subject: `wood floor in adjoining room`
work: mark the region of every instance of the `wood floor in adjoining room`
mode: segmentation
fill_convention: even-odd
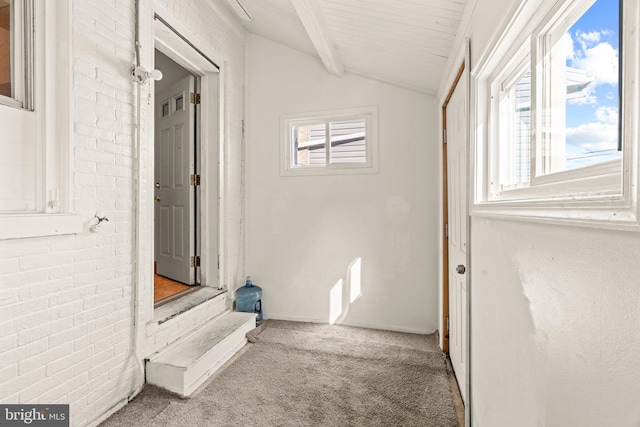
[[[186,285],[156,274],[154,274],[154,303],[158,303],[160,301],[185,291],[189,290],[193,288],[192,286]]]

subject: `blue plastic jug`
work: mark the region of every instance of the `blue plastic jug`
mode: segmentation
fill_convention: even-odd
[[[257,313],[257,321],[262,321],[262,308],[261,304],[262,292],[262,288],[253,284],[251,276],[247,276],[245,286],[242,287],[236,290],[236,309],[242,312]]]

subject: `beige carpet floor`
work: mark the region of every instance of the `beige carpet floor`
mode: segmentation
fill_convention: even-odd
[[[457,426],[450,385],[446,372],[444,356],[437,346],[433,335],[427,336],[347,327],[276,321],[266,322],[250,336],[250,340],[240,356],[232,360],[189,399],[183,399],[153,386],[148,386],[128,405],[103,423],[103,427],[122,426],[404,426]]]

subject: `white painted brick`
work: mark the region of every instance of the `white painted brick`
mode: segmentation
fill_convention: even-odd
[[[96,283],[96,294],[104,294],[116,290],[120,289],[127,284],[123,282],[122,279],[116,278],[116,268],[110,269],[102,270],[98,273],[104,273],[105,277],[100,279],[106,279],[100,281]]]
[[[94,64],[81,58],[76,57],[74,63],[73,68],[75,75],[79,74],[91,78],[96,78],[96,68]]]
[[[18,347],[16,346],[0,354],[3,365],[8,365],[19,362],[35,355],[42,353],[48,349],[48,341],[46,337],[40,340],[27,345]],[[17,335],[16,337],[16,345],[17,343]]]
[[[9,335],[1,337],[0,338],[0,354],[9,350],[13,349],[17,347],[17,335],[13,334],[15,335]]]
[[[45,367],[43,366],[24,375],[19,375],[13,379],[3,383],[0,389],[0,401],[5,402],[5,396],[10,396],[17,393],[20,395],[18,403],[24,402],[22,394],[27,387],[33,384],[39,385],[40,381],[44,376]]]
[[[67,396],[67,403],[70,404],[73,409],[72,413],[76,414],[80,410],[85,407],[88,403],[88,396],[92,390],[93,384],[88,382],[75,389],[68,391]],[[81,372],[86,373],[88,369]]]
[[[24,345],[33,342],[50,335],[55,331],[71,327],[73,324],[73,317],[71,316],[57,320],[55,320],[57,316],[57,312],[55,309],[51,310],[51,309],[44,312],[36,313],[42,317],[40,324],[33,328],[22,331],[18,333],[18,345]],[[21,318],[20,323],[24,322]]]
[[[116,177],[131,177],[131,170],[123,166],[116,165],[101,164],[97,166],[97,171],[99,174],[111,176]]]
[[[47,267],[69,264],[73,262],[73,252],[58,252],[56,253],[50,253],[32,256],[26,256],[19,259],[20,270],[22,271],[39,269]]]
[[[89,379],[95,379],[105,375],[108,379],[108,373],[110,369],[114,366],[113,358],[114,352],[113,347],[104,352],[109,355],[109,359],[103,363],[94,365],[88,372]]]
[[[2,400],[3,404],[19,404],[19,394],[17,393],[11,396],[3,397]]]
[[[79,300],[76,300],[60,306],[56,307],[57,317],[60,319],[66,318],[75,315],[83,310],[83,302]],[[71,325],[73,320],[71,319]]]
[[[76,158],[80,160],[85,160],[96,161],[99,155],[96,151],[96,144],[97,138],[83,135],[77,134],[76,138],[74,142]]]
[[[81,350],[76,352],[57,359],[55,361],[51,362],[46,365],[46,372],[45,374],[47,377],[52,376],[63,370],[81,362],[91,355],[92,351],[91,348],[84,348]],[[70,371],[68,375],[73,376],[73,371]]]
[[[0,366],[0,383],[4,383],[12,380],[18,377],[18,367],[17,362],[13,364],[8,366],[4,365]]]
[[[115,96],[115,89],[95,79],[79,74],[74,76],[75,82],[78,88],[83,88],[92,92],[100,93],[111,96]],[[78,111],[76,112],[82,114],[82,111]]]
[[[71,367],[67,369],[59,372],[51,376],[44,376],[40,377],[40,381],[36,381],[30,386],[21,391],[20,396],[21,403],[33,402],[37,400],[37,397],[48,390],[73,378],[73,371]]]
[[[7,294],[0,294],[0,307],[5,307],[3,306],[14,304],[18,302],[18,298],[16,294],[14,293],[8,294],[10,293],[5,293]],[[0,319],[0,325],[3,321],[3,319],[1,316]]]
[[[26,239],[24,240],[11,240],[0,242],[0,259],[12,258],[30,255],[43,254],[49,252],[48,246],[45,240],[39,239],[35,240],[31,239]]]
[[[2,282],[3,290],[6,292],[8,289],[16,287],[24,286],[25,283],[42,283],[46,282],[49,277],[50,271],[46,269],[39,269],[41,270],[24,271],[10,275],[4,276],[2,278]]]
[[[113,313],[113,304],[107,304],[99,306],[89,310],[84,310],[82,313],[78,314],[84,316],[88,319],[94,319],[94,323],[98,321],[103,317],[109,314]]]
[[[53,319],[53,312],[48,310],[47,311],[34,313],[30,312],[24,316],[18,319],[11,319],[1,325],[3,332],[7,334],[11,334],[18,333],[18,344],[21,345],[26,344],[20,340],[20,334],[26,331],[32,331],[42,327],[43,325],[47,326]]]
[[[32,283],[26,284],[15,291],[19,301],[28,301],[46,296],[57,295],[65,291],[70,288],[71,284],[70,280],[67,278],[62,278],[64,279],[50,280],[46,281],[46,284],[40,283]]]
[[[96,247],[92,248],[89,248],[82,251],[78,251],[74,253],[74,261],[84,261],[97,260],[112,256],[115,252],[112,247]]]
[[[72,426],[89,424],[103,412],[128,396],[137,383],[135,364],[126,361],[130,349],[133,241],[133,126],[135,88],[128,75],[133,60],[134,3],[129,0],[84,0],[73,4],[74,45],[73,76],[74,103],[73,207],[88,222],[97,210],[108,213],[110,221],[102,233],[7,242],[0,242],[0,282],[3,287],[0,305],[12,307],[12,313],[23,303],[34,302],[21,319],[7,319],[0,309],[0,348],[2,364],[7,370],[0,371],[0,401],[17,403],[37,399],[72,402]],[[209,41],[210,48],[219,51],[228,63],[226,87],[226,109],[229,132],[227,190],[232,199],[226,204],[233,220],[223,226],[229,233],[228,272],[243,276],[240,231],[242,177],[239,123],[243,114],[243,82],[244,52],[241,26],[236,22],[229,28],[228,18],[220,18],[196,0],[161,0],[200,39]],[[206,320],[206,312],[197,312],[163,330],[167,340],[175,339],[187,328],[191,328]],[[143,271],[143,323],[151,318],[151,271]],[[142,141],[152,141],[153,116],[144,108],[141,116]],[[141,200],[151,200],[153,177],[143,175]],[[150,145],[143,142],[143,173],[150,171]],[[138,230],[142,242],[151,242],[150,223]],[[154,336],[147,339],[141,328],[141,348],[153,347]],[[145,221],[151,217],[152,206],[142,203],[141,208]],[[151,266],[153,255],[148,250],[139,261]],[[16,365],[23,373],[5,382],[5,377],[16,374],[10,367]],[[103,365],[108,369],[100,375],[97,369],[89,380],[89,371]],[[152,57],[148,48],[143,53],[146,62]],[[49,377],[45,377],[44,366],[48,369]],[[46,299],[49,306],[41,306]]]
[[[89,310],[94,308],[103,306],[108,305],[112,307],[115,300],[119,293],[120,292],[114,291],[106,293],[100,294],[85,298],[83,302],[84,306],[84,310]]]
[[[15,273],[19,271],[19,264],[17,259],[0,259],[0,276],[12,273]],[[0,283],[1,281],[1,276],[0,278]]]
[[[101,11],[96,8],[92,11],[96,19],[95,24],[95,28],[99,33],[103,34],[108,33],[115,34],[116,23],[112,16],[105,13]]]
[[[83,329],[83,334],[78,338],[74,340],[72,344],[75,352],[84,348],[89,348],[96,338],[94,338],[94,333],[92,332],[96,327],[90,324]],[[108,328],[107,335],[113,332],[113,328]]]
[[[85,334],[86,327],[82,326],[75,326],[75,327],[58,332],[53,334],[48,337],[48,344],[51,349],[57,346],[72,342]]]
[[[12,319],[14,320],[19,319],[35,311],[44,311],[48,306],[48,297],[42,297],[40,298],[34,299],[3,307],[2,312],[2,319]]]
[[[59,399],[64,398],[67,394],[68,390],[74,390],[88,383],[88,376],[86,373],[82,375],[75,376],[69,380],[59,385],[55,386],[51,389],[43,393],[37,397],[37,401],[42,404],[51,403],[55,403]],[[67,403],[65,398],[64,403]]]
[[[74,366],[74,369],[79,373],[86,372],[90,373],[90,371],[101,365],[105,364],[108,366],[114,366],[114,350],[112,346],[95,354],[90,358]],[[95,372],[94,375],[89,374],[91,378],[96,377]],[[102,373],[106,372],[106,370],[101,370]]]
[[[91,271],[95,271],[96,267],[96,261],[87,261],[89,262],[76,263],[68,265],[52,267],[49,271],[51,279],[58,279],[68,277],[72,277],[77,274],[87,273]]]
[[[113,132],[99,128],[95,126],[90,126],[86,124],[75,122],[75,129],[77,133],[84,136],[97,138],[96,146],[98,151],[109,151],[101,149],[100,141],[110,141],[115,138],[115,134]]]

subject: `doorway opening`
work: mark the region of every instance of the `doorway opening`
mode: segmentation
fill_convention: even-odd
[[[198,242],[198,227],[200,220],[198,206],[200,194],[197,190],[199,182],[198,153],[198,125],[197,121],[199,102],[198,88],[200,79],[156,48],[155,53],[155,68],[163,72],[163,78],[155,84],[154,121],[155,125],[154,156],[154,308],[189,293],[195,291],[200,284],[199,276],[200,258]]]
[[[220,248],[224,248],[224,191],[224,131],[220,69],[207,53],[183,36],[189,31],[176,22],[172,24],[155,13],[154,20],[154,67],[163,73],[163,78],[154,84],[149,100],[149,113],[154,113],[153,146],[151,161],[153,191],[147,202],[153,217],[152,244],[154,288],[154,317],[167,319],[198,305],[225,292],[220,280],[225,257]]]

